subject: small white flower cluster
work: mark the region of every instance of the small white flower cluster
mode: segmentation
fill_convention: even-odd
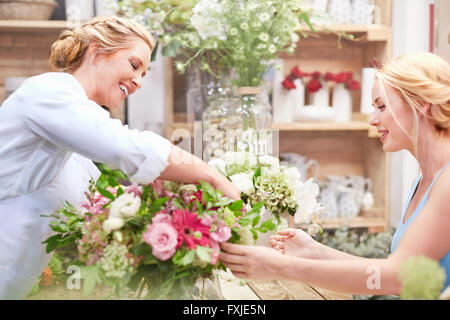
[[[310,223],[314,215],[318,213],[322,209],[321,205],[317,202],[317,197],[319,193],[319,187],[311,178],[305,182],[302,182],[300,173],[297,168],[281,165],[278,158],[267,155],[257,157],[253,154],[246,152],[226,152],[222,157],[211,160],[209,164],[217,169],[227,176],[237,188],[255,202],[265,201],[267,209],[272,212],[284,208],[295,208],[296,210],[294,217],[295,223]],[[254,179],[255,173],[259,166],[261,168],[260,175]],[[318,227],[314,226],[310,232],[314,231]]]
[[[131,272],[133,268],[132,263],[134,262],[134,258],[128,258],[126,254],[129,254],[127,247],[125,245],[115,242],[113,242],[104,249],[104,255],[99,261],[101,267],[105,272],[106,277],[111,278],[119,278],[124,277],[127,273]]]
[[[202,39],[206,39],[216,37],[220,40],[226,40],[226,35],[224,26],[222,23],[221,18],[223,14],[223,9],[220,3],[216,0],[200,0],[194,8],[193,10],[193,14],[190,20],[192,24],[197,30],[199,34]]]
[[[141,198],[137,197],[132,193],[124,193],[115,199],[111,204],[109,215],[108,219],[103,222],[103,229],[108,233],[114,230],[121,228],[124,224],[124,219],[134,217],[139,209],[141,205]]]

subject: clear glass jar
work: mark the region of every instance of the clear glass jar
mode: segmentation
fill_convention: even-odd
[[[226,139],[226,131],[225,124],[229,109],[235,100],[231,92],[230,78],[225,76],[218,79],[210,79],[205,84],[204,96],[206,108],[203,112],[202,117],[202,140],[203,160],[206,162],[214,158],[222,156],[225,151]]]
[[[226,124],[225,128],[227,132],[227,151],[247,151],[257,155],[272,155],[272,135],[271,130],[272,114],[270,105],[259,96],[260,92],[260,88],[256,87],[241,87],[237,89],[238,97],[229,109],[226,119]]]

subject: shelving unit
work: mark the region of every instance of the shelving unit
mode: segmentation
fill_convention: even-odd
[[[62,20],[0,20],[0,104],[4,99],[5,95],[4,88],[4,78],[9,77],[28,77],[42,73],[52,71],[48,64],[50,53],[51,44],[56,40],[63,29],[71,29],[72,25],[68,21]],[[111,110],[111,116],[123,120],[124,116],[124,106],[120,108]]]
[[[369,125],[367,116],[359,114],[361,94],[359,90],[351,93],[353,101],[353,117],[351,122],[309,122],[273,123],[272,128],[279,131],[279,152],[294,152],[318,161],[319,165],[318,179],[324,179],[324,175],[345,175],[350,174],[368,177],[372,182],[375,205],[370,211],[361,211],[357,217],[350,220],[341,218],[323,221],[323,228],[328,229],[338,228],[346,225],[353,228],[368,228],[372,233],[387,230],[389,219],[389,157],[383,150],[376,128]],[[369,25],[355,25],[349,24],[316,26],[317,33],[312,33],[306,25],[301,31],[308,34],[308,38],[301,38],[294,55],[281,54],[284,64],[284,71],[287,76],[292,67],[297,66],[304,72],[320,71],[337,73],[342,71],[353,72],[355,79],[362,81],[362,68],[371,67],[370,61],[373,57],[380,61],[390,60],[391,54],[391,0],[375,0],[381,12],[381,24]],[[169,62],[168,71],[172,85],[168,87],[167,95],[170,99],[166,109],[166,137],[176,139],[180,136],[194,137],[194,124],[186,122],[186,110],[181,106],[186,98],[182,89],[185,84],[183,77],[175,73]],[[341,36],[338,44],[339,34],[343,32],[353,35],[354,41]]]
[[[325,228],[336,228],[346,224],[352,227],[364,227],[374,231],[385,230],[388,225],[389,181],[389,157],[383,150],[375,128],[371,127],[366,119],[359,114],[360,92],[353,92],[353,121],[345,123],[321,122],[274,123],[271,128],[279,130],[279,152],[295,152],[319,161],[319,180],[326,175],[341,175],[350,174],[366,176],[372,180],[375,205],[369,212],[362,212],[356,218],[349,221],[344,219],[335,219],[322,222]],[[323,72],[353,71],[356,80],[361,80],[361,68],[370,66],[369,59],[375,57],[382,61],[391,58],[391,0],[375,0],[376,4],[381,10],[381,23],[376,25],[330,25],[315,27],[319,31],[313,35],[306,26],[302,31],[310,35],[307,39],[302,38],[294,55],[280,54],[284,62],[284,69],[286,73],[294,66],[299,66],[302,71],[309,72],[317,70]],[[0,103],[4,96],[4,77],[30,76],[49,71],[48,61],[51,45],[57,38],[60,32],[71,26],[65,21],[24,21],[0,20]],[[175,106],[180,101],[185,100],[183,89],[185,79],[175,72],[170,59],[165,59],[167,74],[165,81],[166,95],[165,135],[169,138],[174,129],[186,129],[192,135],[194,125],[186,122],[186,113]],[[354,35],[355,41],[341,38],[339,50],[337,43],[339,31]]]

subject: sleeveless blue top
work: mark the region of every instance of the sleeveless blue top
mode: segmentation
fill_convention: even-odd
[[[400,223],[393,236],[391,244],[391,254],[395,251],[404,233],[423,208],[428,200],[429,193],[432,187],[444,169],[450,165],[448,162],[439,172],[434,179],[432,183],[423,197],[415,210],[409,218],[405,224],[404,221],[404,217],[410,202],[415,192],[422,175],[419,176],[414,183],[407,200],[402,217]],[[445,269],[446,275],[446,281],[443,290],[450,285],[450,251],[440,260],[440,264],[443,269]]]

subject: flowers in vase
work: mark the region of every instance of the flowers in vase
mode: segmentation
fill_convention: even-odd
[[[296,85],[292,82],[296,79],[308,77],[310,78],[307,83],[307,87],[308,93],[314,93],[322,88],[321,80],[328,82],[334,82],[337,84],[343,84],[346,89],[353,90],[358,90],[360,87],[360,83],[353,78],[353,72],[340,72],[336,74],[330,73],[332,72],[327,72],[322,75],[320,72],[316,71],[309,73],[302,72],[296,65],[291,71],[291,73],[287,76],[285,78],[282,83],[283,87],[288,90],[296,89]]]
[[[298,1],[293,0],[277,1],[249,0],[201,0],[195,5],[190,21],[192,25],[202,37],[203,44],[199,47],[199,52],[211,48],[221,52],[221,60],[234,69],[238,77],[237,86],[259,86],[265,73],[273,64],[272,60],[281,52],[294,53],[295,49],[300,38],[299,32],[303,23],[314,29],[308,19],[314,12]],[[214,24],[210,23],[212,15],[215,17]]]

